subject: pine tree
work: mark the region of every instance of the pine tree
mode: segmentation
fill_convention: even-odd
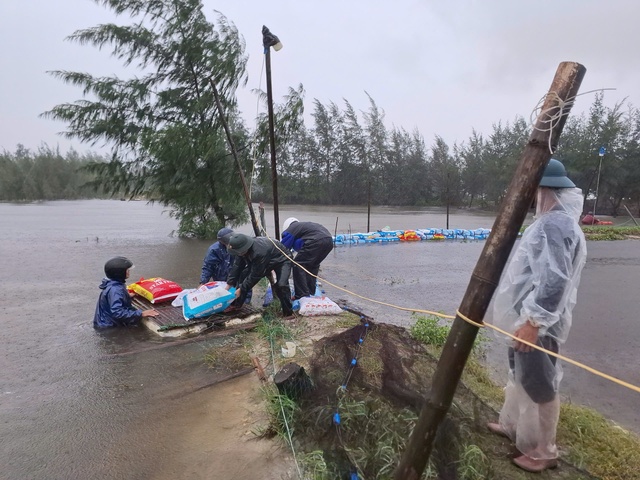
[[[92,165],[93,171],[98,173],[102,186],[113,194],[123,194],[129,197],[138,196],[158,201],[170,207],[172,215],[180,220],[179,234],[211,238],[220,226],[241,224],[247,221],[246,205],[236,166],[223,132],[213,96],[212,79],[220,93],[225,115],[235,137],[234,141],[246,168],[248,135],[239,117],[236,104],[236,88],[246,82],[244,42],[234,25],[219,13],[216,25],[206,19],[200,0],[98,0],[101,4],[120,15],[129,15],[133,23],[126,25],[105,24],[76,32],[68,38],[72,41],[101,48],[110,46],[112,55],[137,72],[132,78],[96,77],[87,73],[56,71],[51,74],[65,82],[82,88],[84,99],[59,105],[42,115],[68,123],[65,136],[94,144],[101,142],[111,148],[111,161]]]

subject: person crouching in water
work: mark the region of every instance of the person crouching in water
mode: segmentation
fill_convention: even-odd
[[[583,194],[568,177],[561,162],[551,159],[545,170],[537,191],[535,220],[524,232],[502,277],[494,298],[493,321],[496,326],[511,333],[518,339],[540,346],[549,351],[557,353],[568,337],[580,279],[587,255],[585,237],[578,223],[583,205]],[[560,407],[558,390],[562,375],[561,363],[557,358],[520,342],[509,340],[510,346],[508,353],[509,375],[505,393],[505,401],[499,416],[499,423],[487,424],[490,431],[507,437],[514,441],[518,451],[512,460],[518,467],[531,472],[540,472],[557,466],[556,432]]]
[[[316,283],[321,263],[333,249],[333,240],[331,234],[323,225],[313,222],[301,222],[293,216],[285,220],[283,227],[282,243],[288,248],[296,252],[293,274],[295,297],[297,299],[314,295],[316,291]]]
[[[277,240],[271,240],[265,237],[252,237],[237,233],[230,237],[228,245],[228,251],[237,257],[234,262],[227,280],[227,288],[236,287],[236,300],[233,306],[240,306],[244,303],[247,293],[264,277],[268,277],[273,270],[276,275],[275,292],[280,301],[284,318],[289,318],[293,317],[291,294],[289,280],[292,264],[290,251]],[[241,277],[246,267],[248,271],[243,280]]]
[[[106,276],[99,287],[101,291],[97,304],[93,324],[95,329],[123,326],[129,326],[137,324],[144,317],[152,317],[160,315],[155,309],[143,310],[132,308],[131,296],[127,290],[125,282],[129,276],[133,263],[125,257],[115,257],[106,262],[104,270]]]

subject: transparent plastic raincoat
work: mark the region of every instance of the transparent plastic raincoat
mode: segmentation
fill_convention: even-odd
[[[494,297],[492,323],[512,334],[527,321],[538,327],[538,344],[551,351],[558,352],[559,346],[566,341],[572,322],[572,310],[576,302],[578,284],[586,258],[586,241],[578,223],[583,204],[582,190],[575,188],[538,188],[535,220],[525,231],[517,244]],[[505,392],[505,402],[500,414],[500,423],[522,453],[534,459],[552,459],[557,457],[555,437],[559,411],[558,387],[562,377],[560,362],[547,354],[536,350],[525,353],[509,348],[509,378]]]

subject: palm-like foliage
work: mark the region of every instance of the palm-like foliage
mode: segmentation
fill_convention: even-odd
[[[236,137],[234,141],[242,153],[249,137],[238,118],[235,93],[238,86],[246,82],[244,43],[235,26],[219,13],[216,25],[207,20],[199,0],[101,0],[100,3],[119,14],[129,14],[135,21],[130,25],[105,24],[75,32],[69,40],[101,48],[110,48],[113,55],[139,74],[132,78],[96,77],[87,73],[60,71],[50,73],[65,82],[82,88],[84,99],[59,105],[43,115],[67,123],[66,136],[95,144],[100,142],[112,147],[111,162],[93,164],[92,170],[99,174],[99,181],[109,192],[155,199],[171,207],[172,213],[180,219],[180,234],[210,237],[221,225],[245,223],[246,213],[237,168],[226,144],[210,81],[214,81],[220,93],[225,115]],[[247,153],[242,158],[246,168]]]

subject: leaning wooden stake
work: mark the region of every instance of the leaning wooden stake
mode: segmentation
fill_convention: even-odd
[[[626,205],[623,204],[623,206],[633,221],[636,226],[638,226],[638,223],[629,210]]]
[[[230,130],[224,114],[217,87],[213,79],[209,78],[209,81],[213,91],[218,113],[234,158],[237,164],[243,188],[243,190],[249,211],[252,225],[254,230],[255,236],[261,236],[261,233],[253,207],[251,200],[247,183],[244,174]]]
[[[475,268],[458,311],[468,318],[481,323],[533,198],[545,168],[551,156],[549,145],[555,150],[572,103],[563,106],[564,102],[573,99],[578,91],[586,70],[581,64],[563,61],[559,66],[535,126],[499,211],[490,235]],[[429,459],[438,426],[446,416],[479,328],[456,316],[433,377],[431,389],[394,476],[395,480],[419,480]]]

